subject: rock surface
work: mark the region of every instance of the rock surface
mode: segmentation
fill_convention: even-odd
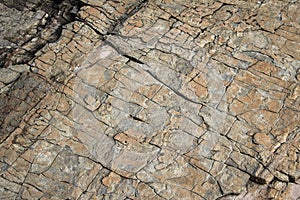
[[[0,5],[0,65],[0,198],[5,199],[164,199],[210,200],[217,199],[300,199],[300,56],[300,2],[292,0],[279,1],[205,0],[128,0],[124,1],[104,0],[37,0],[15,1],[1,0]]]

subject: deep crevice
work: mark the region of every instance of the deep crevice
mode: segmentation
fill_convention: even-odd
[[[249,180],[257,184],[262,185],[266,184],[266,180],[262,178],[254,176],[250,176]]]
[[[139,64],[146,64],[144,63],[138,59],[126,54],[123,54],[123,56],[127,58],[131,61]]]

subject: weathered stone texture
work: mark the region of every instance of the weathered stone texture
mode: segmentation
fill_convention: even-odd
[[[150,0],[128,0],[124,1],[102,0],[62,0],[48,1],[30,0],[18,3],[4,0],[0,2],[0,24],[4,24],[0,30],[0,196],[4,199],[197,199],[300,199],[300,163],[299,159],[300,141],[300,68],[299,49],[300,5],[298,1],[266,1]]]

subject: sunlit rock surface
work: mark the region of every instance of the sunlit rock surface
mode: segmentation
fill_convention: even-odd
[[[270,0],[266,1],[154,0],[128,0],[124,1],[104,0],[37,0],[15,1],[1,0],[0,5],[0,126],[0,199],[110,199],[114,200],[131,199],[139,200],[152,199],[206,200],[223,199],[262,199],[295,200],[300,198],[300,43],[300,2],[290,0],[280,1]]]

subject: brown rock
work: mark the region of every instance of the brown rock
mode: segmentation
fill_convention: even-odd
[[[300,146],[299,127],[300,116],[299,79],[299,3],[295,1],[255,1],[223,0],[219,2],[183,0],[146,1],[138,0],[114,1],[79,0],[49,1],[32,0],[16,1],[3,0],[0,4],[1,15],[0,44],[0,197],[7,199],[154,199],[207,199],[297,199],[300,174],[299,153]]]

